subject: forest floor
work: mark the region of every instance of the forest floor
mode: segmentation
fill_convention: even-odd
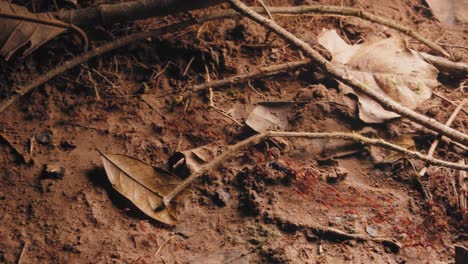
[[[164,166],[173,152],[191,149],[214,142],[220,145],[232,144],[253,133],[210,107],[206,91],[181,98],[183,87],[250,71],[259,67],[300,59],[298,50],[250,20],[244,18],[210,22],[155,39],[149,39],[102,56],[53,79],[9,108],[0,119],[0,262],[15,263],[21,258],[21,263],[345,263],[454,263],[454,244],[467,245],[463,220],[452,183],[459,172],[439,167],[430,167],[426,176],[415,182],[415,174],[425,165],[420,161],[396,157],[388,164],[375,164],[375,150],[335,140],[282,139],[277,143],[261,144],[243,151],[223,164],[222,168],[196,181],[178,209],[179,224],[173,228],[150,219],[114,190],[108,181],[97,148],[106,153],[125,154],[155,166]],[[242,124],[260,101],[303,101],[293,105],[287,131],[332,132],[366,131],[394,142],[409,137],[416,150],[426,153],[435,137],[420,126],[402,118],[380,125],[369,125],[359,121],[353,108],[342,102],[350,99],[340,93],[335,82],[316,78],[313,67],[216,90],[213,97],[214,104]],[[413,29],[429,39],[446,44],[468,45],[466,29],[460,26],[446,26],[437,21],[420,0],[344,0],[305,1],[272,0],[264,2],[272,6],[286,6],[313,3],[353,6],[392,19]],[[23,84],[76,53],[69,34],[49,42],[30,56],[0,62],[0,97],[6,98],[17,85]],[[372,32],[385,36],[401,34],[384,27],[353,18],[322,16],[278,16],[276,21],[307,42],[313,43],[323,28],[334,29],[354,44]],[[156,18],[86,30],[92,43],[101,43],[119,36],[168,24],[189,15],[182,14],[165,18]],[[332,235],[313,232],[317,225],[367,237],[384,237],[396,240],[403,246],[398,251],[376,240],[357,241],[337,238]],[[418,111],[445,123],[455,106],[433,95]],[[465,96],[463,89],[457,89],[463,80],[441,75],[438,93],[457,103]],[[435,157],[457,162],[468,154],[443,142],[436,150]],[[46,164],[58,164],[66,169],[63,179],[42,177]],[[468,122],[467,114],[461,111],[452,127],[465,132]],[[468,53],[465,49],[447,48],[457,57],[467,62]],[[270,164],[281,164],[294,171],[294,178],[289,176]],[[228,4],[192,12],[196,15],[226,8]],[[329,183],[330,176],[343,172],[347,177],[335,183]],[[411,40],[410,48],[428,52],[426,47]],[[430,190],[432,201],[427,200],[422,189]],[[255,1],[245,1],[253,5],[260,5]],[[232,261],[215,261],[233,257]]]

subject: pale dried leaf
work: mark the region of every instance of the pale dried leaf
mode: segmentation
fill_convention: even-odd
[[[468,23],[468,1],[464,0],[426,0],[427,4],[431,8],[432,12],[437,19],[442,22],[450,25],[456,23]]]
[[[265,131],[275,129],[279,129],[283,130],[286,129],[289,123],[288,119],[288,115],[292,107],[292,103],[278,102],[263,102],[254,108],[254,109],[249,115],[245,123],[256,132],[261,133]]]
[[[437,69],[420,58],[416,52],[409,49],[405,40],[399,37],[393,37],[386,39],[379,39],[375,37],[369,38],[362,44],[352,45],[346,44],[341,37],[337,34],[335,30],[323,31],[319,38],[319,43],[329,50],[333,57],[332,63],[338,67],[345,68],[347,73],[365,84],[372,89],[380,93],[389,97],[407,107],[414,110],[417,107],[431,96],[432,89],[439,85],[437,78],[438,73]],[[362,121],[369,123],[381,123],[389,119],[399,117],[399,115],[385,110],[376,102],[363,94],[355,92],[349,87],[340,83],[340,87],[347,93],[353,93],[357,95],[359,100],[359,116]]]
[[[154,211],[162,203],[162,197],[166,195],[180,183],[180,180],[173,176],[157,170],[151,166],[137,159],[123,155],[107,155],[101,154],[101,159],[108,177],[114,189],[124,196],[129,200],[144,213],[155,220],[171,225],[177,224],[177,220],[175,217],[175,205],[172,203],[170,207],[159,211]]]
[[[24,50],[23,54],[27,55],[48,41],[52,39],[66,30],[65,28],[48,25],[11,18],[7,18],[0,16],[0,56],[4,57],[8,61],[14,53],[19,49],[27,45],[29,46]],[[13,4],[9,4],[6,0],[0,0],[0,14],[13,14],[50,21],[60,22],[47,13],[39,13],[35,14],[28,11],[25,7]]]

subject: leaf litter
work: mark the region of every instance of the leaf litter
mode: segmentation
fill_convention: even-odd
[[[349,45],[337,34],[336,30],[323,30],[317,41],[333,55],[332,63],[339,67],[346,67],[346,72],[367,85],[372,89],[391,98],[410,109],[415,109],[431,97],[432,90],[439,86],[437,69],[420,58],[416,52],[408,48],[406,41],[400,37],[392,37],[385,39],[381,39],[375,36],[370,36],[361,44]],[[382,106],[365,95],[354,91],[349,87],[340,82],[340,86],[346,94],[355,94],[358,98],[359,118],[366,123],[381,123],[400,116],[396,113],[385,110]]]

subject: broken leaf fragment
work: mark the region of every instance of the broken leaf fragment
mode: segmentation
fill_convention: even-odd
[[[162,210],[156,210],[162,203],[162,198],[166,195],[180,183],[180,180],[173,176],[157,169],[137,159],[123,155],[113,155],[101,153],[101,159],[108,178],[114,189],[129,200],[139,209],[148,216],[158,221],[169,225],[173,225],[177,224],[177,220],[175,216],[176,209],[174,203]]]
[[[382,39],[375,36],[368,37],[362,44],[349,45],[333,30],[324,30],[318,38],[319,43],[327,49],[332,55],[332,63],[373,90],[386,96],[411,109],[415,109],[430,97],[433,89],[440,85],[437,80],[438,70],[433,66],[421,59],[415,51],[409,49],[405,40],[400,37],[393,37]],[[359,116],[362,121],[369,123],[381,123],[400,116],[398,114],[386,110],[375,101],[361,93],[355,92],[349,87],[340,82],[340,87],[347,93],[357,94],[359,105]]]
[[[201,167],[212,160],[217,156],[223,153],[226,148],[217,144],[212,143],[193,149],[186,150],[174,153],[169,159],[168,163],[170,171],[179,177],[183,179],[187,178],[189,175],[194,173],[201,169]]]
[[[289,124],[288,115],[291,111],[292,107],[295,102],[263,102],[254,108],[254,109],[249,115],[246,121],[246,125],[253,129],[255,131],[259,133],[264,132],[268,130],[277,130],[275,129],[285,130]]]

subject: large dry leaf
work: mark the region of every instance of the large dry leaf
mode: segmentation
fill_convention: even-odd
[[[177,220],[174,213],[176,208],[173,203],[169,208],[156,211],[155,209],[162,203],[162,197],[166,195],[180,183],[180,180],[173,176],[162,172],[143,162],[137,159],[123,155],[107,155],[101,154],[101,158],[108,177],[114,189],[124,196],[129,200],[144,213],[155,220],[171,225],[177,224]]]
[[[456,23],[468,23],[468,0],[426,0],[427,4],[431,8],[432,12],[437,19],[442,22],[450,25]]]
[[[249,115],[245,123],[256,132],[261,133],[267,130],[278,129],[282,130],[286,129],[289,123],[288,116],[291,110],[293,103],[285,102],[263,102],[254,108],[254,109]]]
[[[325,30],[319,37],[319,43],[327,49],[333,56],[332,63],[339,67],[345,68],[348,73],[367,85],[372,89],[391,98],[396,101],[409,108],[414,109],[426,100],[430,98],[432,89],[439,85],[437,80],[438,70],[433,66],[421,59],[416,52],[409,49],[405,40],[399,37],[393,37],[386,39],[380,39],[376,37],[368,38],[363,44],[351,45],[347,44],[334,30]],[[340,84],[344,91],[348,93],[353,93],[357,95],[359,100],[359,116],[362,121],[369,123],[380,123],[393,118],[399,117],[398,114],[384,110],[378,103],[363,94],[353,92],[350,87]]]
[[[19,49],[27,45],[29,45],[24,51],[23,55],[27,55],[48,41],[65,31],[65,28],[59,27],[13,18],[8,18],[0,16],[0,56],[3,56],[7,61]],[[60,22],[47,13],[39,13],[35,14],[28,11],[25,7],[17,5],[11,4],[4,0],[0,0],[0,14],[14,14],[32,18],[36,18],[49,21]]]

